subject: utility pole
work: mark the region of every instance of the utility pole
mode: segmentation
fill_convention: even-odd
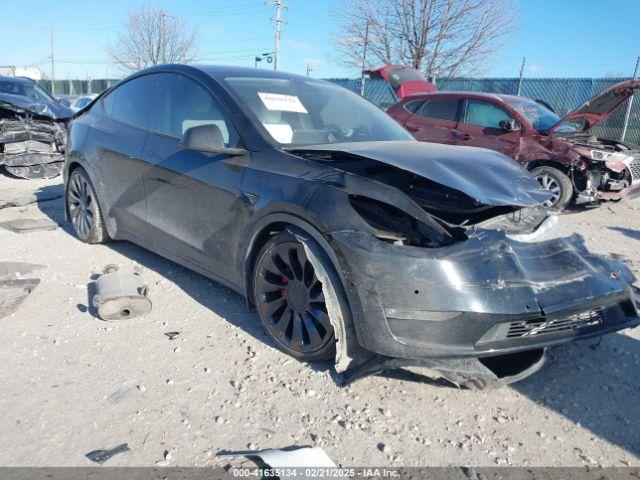
[[[633,104],[634,96],[632,95],[629,100],[626,111],[620,140],[624,142],[626,134]],[[633,80],[637,80],[637,75],[640,64],[640,56],[638,56],[636,62],[633,75]]]
[[[367,19],[365,31],[365,34],[363,50],[362,65],[361,71],[360,94],[362,96],[364,96],[365,90],[365,75],[364,71],[366,67],[366,58],[368,45],[369,27],[369,19]]]
[[[55,68],[54,63],[55,65],[54,44],[54,28],[49,26],[50,36],[51,59],[51,92],[55,97]]]
[[[281,31],[281,24],[286,24],[287,22],[281,18],[281,13],[282,9],[288,9],[288,5],[282,3],[282,0],[267,0],[266,5],[276,6],[276,19],[270,18],[275,21],[276,27],[275,42],[274,65],[274,70],[278,70],[279,55],[279,51]]]
[[[519,97],[521,93],[521,87],[522,87],[524,68],[525,70],[526,57],[523,57],[521,66],[520,70],[517,94]]]

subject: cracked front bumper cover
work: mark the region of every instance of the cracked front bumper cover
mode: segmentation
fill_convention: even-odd
[[[536,243],[519,243],[496,231],[479,231],[468,240],[449,247],[430,249],[390,245],[362,233],[344,232],[332,234],[332,239],[342,257],[353,301],[360,344],[368,350],[387,357],[417,360],[440,358],[478,358],[544,348],[635,326],[640,323],[633,286],[634,277],[623,264],[588,253],[580,236],[576,236]]]

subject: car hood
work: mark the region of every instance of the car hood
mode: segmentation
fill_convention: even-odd
[[[463,193],[481,203],[494,206],[507,206],[530,207],[538,206],[548,200],[550,195],[527,170],[505,155],[491,150],[474,147],[453,146],[414,141],[373,141],[315,145],[300,147],[288,151],[325,152],[337,152],[372,159],[415,174]]]
[[[0,107],[21,114],[25,113],[41,117],[57,120],[64,120],[73,116],[75,112],[70,108],[58,102],[42,100],[36,101],[26,96],[9,94],[5,93],[0,93]]]
[[[401,65],[386,65],[376,69],[368,69],[363,71],[364,74],[368,74],[372,79],[381,79],[386,82],[399,100],[407,96],[424,93],[436,92],[436,86],[428,81],[415,69]]]
[[[640,87],[640,80],[629,80],[617,84],[608,89],[601,92],[564,117],[549,129],[549,133],[554,131],[561,125],[572,120],[585,119],[583,131],[587,131],[595,126],[614,112],[626,100],[633,95]]]

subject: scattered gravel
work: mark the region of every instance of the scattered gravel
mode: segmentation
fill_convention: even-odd
[[[320,446],[339,465],[608,466],[640,466],[639,393],[640,329],[606,336],[598,346],[574,345],[553,349],[544,370],[512,387],[494,391],[463,391],[402,375],[369,377],[342,389],[332,381],[329,365],[303,365],[275,349],[242,298],[231,290],[129,243],[88,246],[77,241],[64,221],[62,199],[0,210],[0,221],[22,218],[50,218],[62,226],[56,230],[21,234],[0,230],[1,259],[45,264],[40,285],[14,315],[1,319],[3,344],[0,359],[4,374],[0,376],[0,466],[91,466],[84,453],[126,442],[131,450],[110,459],[108,466],[159,465],[184,466],[224,465],[216,452],[307,445]],[[581,233],[593,252],[617,256],[637,272],[640,268],[640,200],[563,215],[557,234]],[[108,263],[139,270],[150,288],[153,310],[147,317],[108,323],[96,319],[88,297],[87,285]],[[0,189],[57,188],[58,181],[16,181],[0,175]],[[170,342],[165,333],[178,332]]]

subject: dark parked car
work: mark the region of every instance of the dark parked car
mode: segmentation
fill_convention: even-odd
[[[606,90],[573,112],[562,118],[544,104],[524,97],[510,95],[469,92],[444,92],[403,96],[399,103],[388,109],[388,113],[420,141],[489,148],[508,155],[527,167],[552,195],[546,206],[558,210],[563,210],[575,196],[578,202],[594,202],[602,200],[619,200],[640,186],[640,146],[615,140],[595,137],[588,131],[608,116],[640,87],[640,81],[626,81]]]
[[[410,363],[427,366],[460,385],[493,385],[519,378],[541,367],[545,347],[638,325],[639,320],[631,272],[622,264],[589,254],[578,237],[535,243],[535,236],[554,219],[536,208],[550,196],[526,170],[504,155],[484,149],[468,149],[417,142],[384,112],[352,92],[317,79],[263,70],[214,67],[158,66],[136,73],[105,93],[72,122],[65,170],[66,212],[80,239],[93,244],[111,239],[132,241],[220,282],[241,293],[254,305],[267,332],[280,349],[304,361],[335,359],[337,369],[349,378]]]

